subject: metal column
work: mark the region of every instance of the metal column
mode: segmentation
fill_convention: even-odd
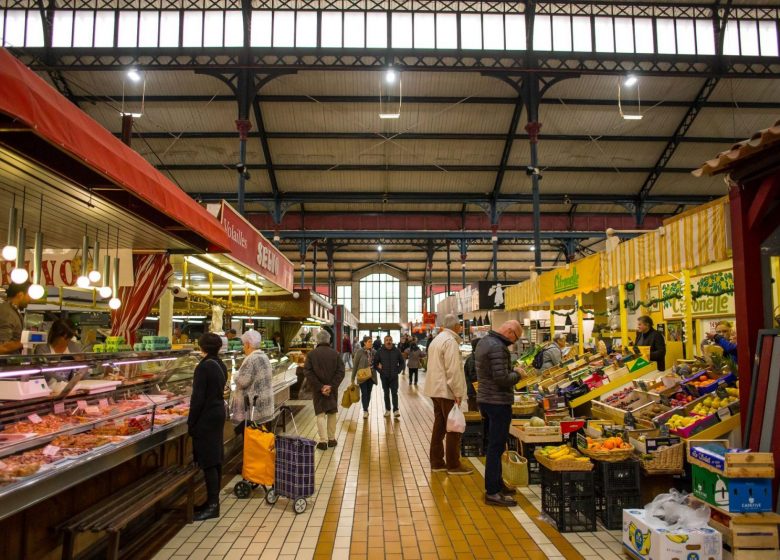
[[[252,99],[254,98],[254,74],[243,68],[238,74],[238,84],[237,88],[239,111],[238,118],[235,122],[239,135],[239,157],[237,199],[237,210],[241,215],[245,215],[245,186],[248,175],[246,156],[248,133],[252,126],[249,120],[249,111]]]
[[[536,268],[541,268],[541,219],[539,182],[541,178],[538,169],[538,136],[542,125],[538,121],[539,99],[539,80],[536,74],[527,74],[523,81],[523,95],[526,105],[528,117],[528,122],[525,129],[529,136],[530,148],[530,168],[527,172],[531,175],[532,187],[533,221],[533,228],[535,252],[535,264]]]

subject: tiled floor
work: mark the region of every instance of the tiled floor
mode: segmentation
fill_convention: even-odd
[[[492,508],[483,504],[484,487],[483,464],[472,458],[476,473],[470,476],[450,477],[445,473],[431,473],[428,464],[428,450],[433,414],[430,401],[402,377],[400,392],[401,420],[383,417],[382,390],[374,388],[369,419],[363,420],[359,404],[339,413],[337,448],[316,454],[316,494],[303,514],[295,515],[290,502],[282,497],[273,508],[264,503],[262,489],[246,500],[237,500],[232,493],[232,484],[223,491],[221,519],[192,524],[182,529],[156,556],[157,560],[218,558],[233,559],[285,558],[310,559],[444,559],[491,558],[544,559],[621,558],[620,533],[607,531],[562,535],[543,520],[539,512],[539,486],[531,486],[518,494],[519,508]],[[295,417],[300,432],[311,438],[316,434],[312,407],[308,406]]]

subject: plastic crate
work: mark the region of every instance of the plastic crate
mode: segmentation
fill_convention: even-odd
[[[471,433],[467,432],[462,434],[461,441],[461,457],[478,457],[483,455],[483,438],[482,433]]]
[[[629,459],[629,460],[617,462],[593,461],[595,464],[595,484],[600,493],[608,496],[617,495],[628,493],[639,494],[640,492],[641,476],[640,461],[636,459]]]
[[[596,500],[596,511],[598,518],[607,530],[621,530],[623,521],[623,509],[637,509],[642,508],[642,501],[640,493],[625,493],[613,496],[605,495],[597,495]]]
[[[542,492],[542,511],[552,519],[560,533],[575,532],[596,532],[596,516],[595,499],[592,495],[588,497],[568,496],[562,499],[558,495]]]
[[[541,484],[540,465],[534,456],[534,451],[538,445],[534,443],[519,442],[521,455],[526,458],[528,462],[529,478],[529,484]],[[540,444],[543,446],[549,444]]]
[[[542,495],[546,494],[557,499],[562,500],[566,498],[574,497],[581,498],[594,497],[596,493],[595,488],[593,471],[553,471],[541,465],[540,472],[542,491]]]
[[[467,421],[465,430],[463,434],[476,434],[480,437],[484,437],[483,430],[483,423],[480,421],[471,422]]]

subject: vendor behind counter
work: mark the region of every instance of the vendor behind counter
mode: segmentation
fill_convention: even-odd
[[[11,283],[6,289],[6,300],[0,306],[0,354],[13,354],[20,353],[22,349],[21,337],[24,324],[24,318],[22,314],[32,299],[28,296],[29,281],[22,284]]]

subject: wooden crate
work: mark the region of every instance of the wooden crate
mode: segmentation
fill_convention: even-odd
[[[513,420],[510,430],[510,433],[515,436],[519,440],[525,443],[560,443],[562,440],[562,434],[560,426],[531,427],[527,420]]]
[[[693,439],[688,442],[688,462],[720,475],[730,478],[775,478],[774,457],[771,452],[726,453],[724,469],[720,470],[696,458],[691,456],[691,448],[703,444],[717,444],[729,449],[729,440],[705,440]]]

